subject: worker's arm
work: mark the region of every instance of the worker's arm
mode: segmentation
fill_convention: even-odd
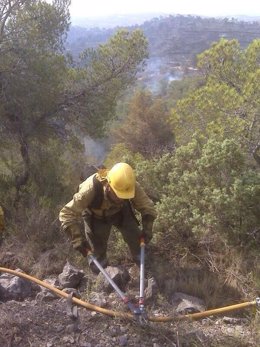
[[[61,228],[66,234],[70,236],[73,247],[78,250],[83,254],[89,245],[86,239],[84,231],[82,227],[82,214],[88,207],[92,201],[94,197],[93,175],[81,184],[78,193],[74,194],[73,199],[62,208],[59,215],[59,219],[61,223]]]
[[[136,182],[135,192],[135,196],[132,201],[133,205],[134,208],[141,213],[142,219],[142,232],[145,237],[146,241],[147,242],[148,242],[152,239],[153,225],[155,219],[157,215],[154,205],[152,201],[145,192],[138,182]]]

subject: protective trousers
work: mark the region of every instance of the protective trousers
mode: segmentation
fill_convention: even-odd
[[[133,260],[138,263],[139,260],[140,246],[139,240],[141,235],[141,231],[139,227],[139,224],[133,212],[129,202],[126,202],[121,210],[117,213],[111,216],[100,217],[93,215],[88,215],[84,216],[84,224],[86,237],[88,241],[92,247],[95,255],[99,261],[103,263],[106,261],[107,247],[108,241],[112,227],[115,226],[121,233],[124,240],[127,244],[131,253]]]

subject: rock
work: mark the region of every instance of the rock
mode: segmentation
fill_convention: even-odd
[[[110,277],[116,284],[120,289],[124,291],[127,283],[130,279],[130,277],[128,271],[123,267],[117,267],[107,266],[106,271]],[[114,290],[113,288],[105,277],[102,273],[99,273],[96,280],[96,290],[101,291],[108,293],[110,293]]]
[[[145,296],[146,300],[151,299],[158,293],[158,286],[154,278],[152,277],[148,279],[147,288],[145,290]]]
[[[81,281],[84,276],[84,272],[74,267],[68,262],[64,265],[63,271],[58,277],[61,288],[77,288]]]
[[[59,286],[59,282],[56,277],[49,277],[51,278],[47,278],[42,281],[45,282],[56,288],[60,288]],[[41,287],[42,291],[49,291],[49,289],[44,287]]]
[[[62,289],[62,291],[68,294],[72,294],[72,296],[80,299],[81,297],[79,291],[74,288],[66,288]]]
[[[92,292],[90,295],[90,302],[94,304],[95,305],[102,307],[106,307],[108,303],[105,296],[101,293]]]
[[[140,275],[140,271],[139,267],[136,264],[131,267],[130,267],[128,271],[131,279],[131,283],[134,285],[138,285],[139,283]]]
[[[49,301],[57,299],[59,297],[50,290],[49,289],[42,286],[40,291],[36,296],[36,300],[43,301]],[[59,288],[59,281],[56,279],[58,278],[47,278],[42,282],[45,282],[51,285],[52,287]]]
[[[64,336],[62,339],[63,342],[73,344],[75,343],[75,339],[71,336]]]
[[[0,276],[0,301],[17,300],[23,300],[26,298],[33,296],[33,287],[31,282],[27,280],[11,274],[4,274]],[[22,272],[22,270],[18,269],[15,270],[18,272]]]
[[[191,296],[183,293],[176,292],[173,296],[171,302],[175,309],[177,313],[182,314],[194,313],[199,312],[205,311],[206,309],[204,301],[196,297]]]
[[[128,340],[127,336],[120,336],[119,339],[119,345],[122,346],[126,346],[128,341]]]
[[[118,334],[119,332],[117,328],[112,326],[113,327],[109,327],[109,330],[110,336],[114,337],[118,336]]]

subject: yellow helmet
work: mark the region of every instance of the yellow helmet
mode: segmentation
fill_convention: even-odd
[[[109,184],[112,188],[118,198],[125,199],[130,199],[134,197],[135,193],[135,175],[133,170],[131,166],[126,163],[116,163],[108,173],[107,176],[108,182]]]

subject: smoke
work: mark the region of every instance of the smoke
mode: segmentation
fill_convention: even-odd
[[[152,57],[148,61],[145,69],[139,77],[139,82],[143,83],[145,87],[149,89],[154,93],[160,92],[162,82],[165,82],[167,86],[171,82],[175,80],[180,80],[183,76],[183,72],[176,62],[169,61],[165,58]]]
[[[102,165],[105,159],[108,150],[107,146],[105,142],[100,140],[95,140],[89,137],[85,137],[84,140],[85,152],[87,159],[88,163],[92,165],[98,166]]]

